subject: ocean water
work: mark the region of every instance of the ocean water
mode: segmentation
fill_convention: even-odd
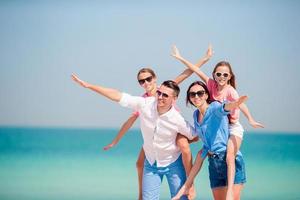
[[[117,129],[76,129],[32,128],[2,128],[0,130],[0,200],[101,200],[130,200],[137,199],[138,190],[135,164],[142,142],[140,130],[131,130],[116,147],[108,151],[104,151],[103,147],[110,142],[117,133]],[[242,195],[242,199],[249,200],[283,200],[293,200],[300,199],[300,134],[246,133],[242,149],[246,165],[247,179]],[[209,186],[208,174],[206,161],[196,180],[197,199],[206,200],[213,198]],[[164,179],[161,191],[161,199],[170,199],[167,183]],[[194,156],[201,146],[200,142],[191,145]]]

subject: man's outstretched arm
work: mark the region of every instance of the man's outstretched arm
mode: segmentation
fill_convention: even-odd
[[[91,90],[98,93],[103,96],[113,101],[119,102],[121,100],[122,94],[121,92],[115,89],[103,87],[104,86],[94,85],[93,85],[78,78],[76,75],[72,74],[71,76],[73,80],[83,87]]]

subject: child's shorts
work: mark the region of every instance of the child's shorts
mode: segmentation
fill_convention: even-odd
[[[229,131],[230,135],[234,135],[242,139],[243,139],[244,131],[243,127],[242,126],[239,122],[237,122],[235,123],[229,124]]]

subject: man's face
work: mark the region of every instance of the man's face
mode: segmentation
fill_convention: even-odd
[[[162,85],[157,91],[157,96],[158,108],[170,108],[175,102],[177,98],[174,93],[173,89],[167,87]]]

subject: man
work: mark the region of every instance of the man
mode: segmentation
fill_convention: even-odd
[[[111,100],[118,102],[122,106],[130,108],[139,111],[140,114],[141,130],[144,142],[143,147],[146,157],[144,165],[143,184],[143,200],[154,199],[159,199],[159,193],[162,180],[165,174],[168,181],[171,197],[175,196],[187,178],[183,165],[180,151],[176,144],[176,140],[177,132],[185,136],[189,139],[193,139],[193,129],[184,119],[180,114],[173,106],[177,100],[180,90],[176,83],[173,81],[164,81],[157,91],[157,96],[147,98],[132,96],[126,93],[122,93],[117,90],[100,86],[93,85],[81,80],[77,76],[72,75],[73,80],[80,84],[82,86],[98,93],[106,97]],[[182,199],[187,199],[187,196],[183,196]]]

